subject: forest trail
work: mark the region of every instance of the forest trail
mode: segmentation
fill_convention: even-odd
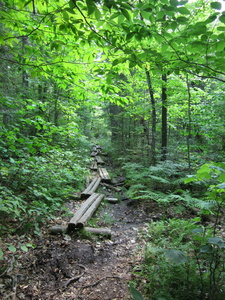
[[[138,230],[144,230],[145,224],[151,220],[152,216],[146,213],[141,206],[135,206],[135,203],[128,199],[127,200],[121,192],[116,194],[122,200],[118,203],[112,204],[105,202],[100,206],[95,216],[95,225],[98,227],[108,227],[112,230],[112,235],[110,239],[102,238],[96,236],[82,237],[75,233],[71,235],[53,235],[49,234],[49,227],[56,224],[66,225],[70,217],[66,220],[60,216],[55,219],[52,224],[48,224],[42,230],[42,236],[36,238],[33,243],[37,246],[25,254],[22,253],[14,262],[8,282],[8,288],[4,294],[6,299],[50,299],[59,300],[66,299],[101,300],[132,299],[130,294],[128,285],[132,278],[132,271],[135,266],[138,266],[142,258],[144,245],[138,238]],[[109,197],[115,196],[115,190],[111,189],[103,184],[99,187],[100,192]],[[69,210],[73,213],[77,208],[75,200],[67,203]]]

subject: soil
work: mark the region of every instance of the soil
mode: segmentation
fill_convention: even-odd
[[[140,241],[137,241],[138,231],[145,226],[145,222],[151,221],[151,216],[146,214],[141,207],[133,209],[133,206],[129,206],[129,200],[125,200],[117,204],[103,204],[97,213],[96,222],[96,226],[108,226],[112,231],[112,235],[111,239],[106,239],[93,236],[86,238],[81,238],[79,234],[67,235],[50,235],[48,229],[53,223],[42,229],[42,235],[35,238],[32,242],[37,246],[33,249],[30,249],[27,253],[21,252],[18,257],[14,257],[13,253],[8,252],[8,261],[9,267],[0,278],[0,285],[2,289],[1,295],[2,299],[53,299],[57,300],[66,299],[93,299],[104,300],[109,299],[113,300],[120,299],[132,299],[129,292],[128,284],[132,279],[132,270],[139,263],[142,258],[142,253]],[[64,220],[57,218],[55,221],[63,223]],[[68,205],[72,205],[71,201]]]

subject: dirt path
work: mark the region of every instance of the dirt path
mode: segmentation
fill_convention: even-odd
[[[22,253],[17,257],[8,257],[12,265],[11,272],[7,272],[8,278],[1,278],[0,282],[0,286],[3,287],[2,299],[36,299],[40,300],[48,299],[61,300],[66,299],[101,300],[132,299],[128,289],[128,284],[132,277],[132,271],[134,267],[138,265],[141,259],[143,246],[140,240],[138,240],[138,231],[145,226],[145,222],[149,222],[150,218],[141,207],[134,207],[128,198],[116,204],[105,203],[99,207],[95,221],[98,227],[106,226],[112,229],[112,239],[105,239],[97,237],[93,237],[84,239],[75,234],[73,236],[65,235],[60,235],[54,236],[49,234],[49,228],[52,224],[42,230],[42,235],[34,240],[35,248],[26,253]],[[113,191],[102,186],[100,191],[109,196],[113,196]],[[63,220],[57,217],[57,222],[67,224],[68,220]],[[71,202],[67,204],[74,211],[74,205],[78,202]]]
[[[48,229],[43,230],[43,235],[34,241],[37,247],[25,254],[22,254],[14,260],[14,264],[10,277],[8,279],[8,291],[4,295],[3,299],[53,299],[57,300],[68,299],[81,299],[85,300],[92,299],[104,300],[109,299],[113,300],[120,299],[131,299],[128,289],[128,283],[132,278],[132,269],[137,265],[141,258],[140,241],[137,241],[137,234],[139,229],[143,227],[144,222],[148,219],[141,209],[134,209],[127,205],[128,200],[115,204],[104,204],[98,212],[98,221],[101,225],[107,215],[110,220],[112,232],[111,239],[102,239],[94,237],[90,239],[80,239],[76,236],[61,235],[53,236],[48,233]]]

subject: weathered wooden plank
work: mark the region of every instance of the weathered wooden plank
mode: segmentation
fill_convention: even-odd
[[[99,173],[99,174],[103,182],[110,182],[111,180],[110,176],[109,175],[107,170],[105,169],[107,168],[100,168],[98,169]]]
[[[88,227],[84,227],[84,230],[91,233],[98,235],[102,235],[110,238],[112,234],[112,233],[111,229],[105,228],[96,228]]]
[[[93,203],[89,207],[78,221],[77,220],[76,227],[79,228],[83,228],[84,226],[87,222],[92,216],[100,204],[103,198],[104,198],[104,194],[98,194],[98,196]]]
[[[76,227],[78,223],[78,222],[90,207],[99,197],[102,194],[94,193],[81,205],[81,206],[76,212],[72,218],[69,222],[68,225],[68,229],[69,231],[73,231]]]
[[[88,186],[81,194],[81,199],[85,199],[87,198],[96,191],[101,181],[101,178],[99,177],[95,177],[97,178],[94,178],[90,184]]]
[[[97,162],[95,159],[92,163],[92,164],[90,168],[90,169],[95,170],[97,170],[98,169]]]
[[[103,159],[99,156],[96,156],[95,158],[97,163],[100,164],[104,164],[104,163]]]
[[[97,151],[92,151],[91,153],[91,157],[94,157],[98,155],[99,153],[98,149]]]

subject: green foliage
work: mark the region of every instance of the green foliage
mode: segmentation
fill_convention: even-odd
[[[50,218],[54,212],[60,209],[64,202],[68,200],[71,194],[82,187],[85,175],[87,174],[86,165],[89,160],[79,152],[53,150],[44,156],[31,156],[26,158],[14,159],[7,161],[2,161],[0,170],[1,170],[2,187],[0,191],[1,195],[0,211],[8,217],[1,220],[3,230],[7,225],[7,220],[11,218],[25,224],[21,229],[27,230],[39,224],[45,217]]]
[[[140,293],[136,288],[131,285],[130,284],[129,290],[130,288],[130,292],[134,300],[143,300],[144,299]]]
[[[147,168],[142,165],[135,163],[125,163],[123,169],[125,170],[127,179],[126,183],[130,186],[126,193],[128,197],[133,199],[149,201],[153,200],[157,202],[161,205],[169,206],[177,202],[184,201],[185,199],[180,193],[177,189],[183,184],[183,180],[176,179],[180,176],[183,176],[181,165],[175,164],[169,161],[166,162],[160,163],[155,166],[151,166]],[[184,194],[184,191],[180,192]]]
[[[208,299],[208,294],[211,299],[221,299],[225,289],[223,267],[224,269],[224,241],[219,237],[214,237],[212,229],[207,229],[196,224],[196,220],[189,221],[174,219],[167,221],[154,222],[150,223],[148,229],[142,232],[142,239],[144,238],[146,245],[143,265],[133,272],[145,280],[145,284],[141,284],[142,280],[138,283],[142,285],[145,294],[150,299],[157,299],[162,298],[169,299]]]

